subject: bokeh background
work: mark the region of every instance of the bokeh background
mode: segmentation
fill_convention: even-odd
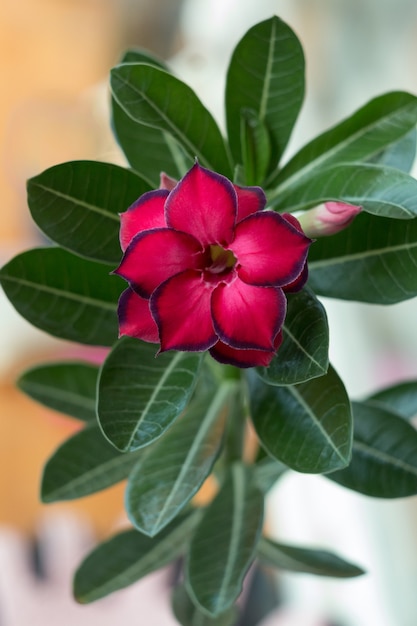
[[[417,94],[417,2],[409,0],[119,0],[0,0],[0,264],[8,261],[16,253],[44,242],[29,216],[25,195],[26,180],[52,165],[77,158],[125,163],[110,132],[108,102],[108,72],[128,46],[141,46],[168,60],[176,73],[196,90],[202,100],[222,124],[224,75],[233,47],[249,27],[275,13],[290,24],[302,41],[307,59],[307,98],[287,154],[382,92],[401,89]],[[123,520],[123,485],[75,503],[41,506],[37,498],[43,462],[77,426],[72,421],[36,405],[13,388],[16,375],[30,364],[70,357],[101,358],[100,350],[83,350],[45,335],[20,318],[0,292],[0,526],[0,626],[54,625],[58,619],[62,626],[116,623],[163,626],[177,623],[169,614],[168,599],[171,571],[165,571],[89,608],[74,606],[70,597],[71,571],[91,542],[109,535]],[[293,475],[272,491],[268,504],[268,525],[277,539],[327,547],[365,567],[370,573],[361,579],[338,582],[297,575],[279,575],[276,580],[281,606],[261,623],[266,626],[414,626],[417,622],[417,498],[387,502],[356,495],[322,478]],[[331,358],[352,396],[358,398],[390,382],[417,377],[416,301],[411,301],[387,308],[326,301],[331,331]]]

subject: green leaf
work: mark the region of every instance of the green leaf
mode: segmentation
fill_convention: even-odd
[[[279,210],[290,212],[307,209],[326,201],[339,201],[362,206],[365,211],[372,214],[399,219],[409,219],[417,216],[417,180],[405,173],[395,169],[372,164],[350,163],[342,163],[317,171],[310,177],[301,182],[298,186],[283,192],[271,203]]]
[[[168,132],[192,158],[198,158],[201,165],[231,177],[232,171],[225,144],[218,127],[212,116],[189,87],[168,73],[158,68],[139,63],[121,65],[113,69],[111,75],[111,84],[113,95],[117,102],[132,119],[140,123]]]
[[[417,131],[415,127],[411,131],[370,159],[370,161],[383,165],[396,168],[408,173],[410,172],[415,161],[417,142]]]
[[[267,128],[254,111],[247,109],[243,109],[241,116],[241,136],[243,169],[245,173],[245,185],[260,185],[265,178],[270,161],[271,146]]]
[[[143,460],[138,462],[129,478],[126,494],[126,509],[131,522],[140,531],[150,536],[154,536],[172,520],[192,498],[210,473],[221,447],[227,410],[233,385],[229,382],[224,382],[214,395],[207,396],[190,403],[184,414],[167,434],[155,444]]]
[[[41,488],[41,497],[43,502],[48,503],[60,500],[70,500],[83,497],[104,489],[126,478],[134,465],[140,459],[139,454],[143,455],[143,451],[132,453],[122,453],[116,450],[105,438],[97,426],[90,426],[76,434],[62,444],[48,460],[44,469]]]
[[[366,404],[381,408],[398,415],[408,420],[413,419],[417,414],[417,380],[412,380],[390,386],[368,397],[365,401]]]
[[[365,572],[359,567],[346,561],[338,556],[328,551],[308,548],[303,548],[275,542],[262,537],[258,545],[258,557],[263,561],[277,568],[294,572],[313,574],[319,576],[327,576],[339,578],[348,578],[362,575]]]
[[[269,456],[266,456],[256,462],[254,467],[255,473],[254,478],[259,489],[264,493],[268,492],[275,484],[289,469],[286,465]]]
[[[186,585],[192,599],[202,610],[212,617],[219,616],[231,607],[241,591],[244,577],[254,558],[263,520],[263,496],[255,485],[251,469],[239,464],[233,464],[217,496],[208,507],[192,538],[186,565]]]
[[[195,606],[189,596],[184,586],[181,585],[173,590],[172,605],[174,614],[179,623],[183,626],[234,626],[238,617],[238,612],[236,607],[232,607],[217,617],[213,618],[206,615]]]
[[[150,573],[166,565],[181,555],[184,551],[200,515],[200,511],[196,511],[190,515],[178,517],[155,538],[150,538],[134,530],[124,531],[101,544],[88,555],[76,572],[74,580],[74,596],[81,603],[88,603],[99,599],[113,592],[128,586]]]
[[[66,362],[64,363],[50,363],[33,367],[23,373],[17,381],[17,387],[31,398],[52,409],[87,422],[96,420],[95,404],[96,400],[96,389],[98,374],[98,367],[91,364],[79,362]]]
[[[166,71],[169,71],[169,69],[165,62],[161,59],[150,53],[148,50],[140,48],[130,48],[124,52],[122,57],[120,60],[120,64],[131,63],[147,63],[150,65],[157,67]]]
[[[103,365],[100,373],[98,391],[98,418],[104,433],[113,445],[121,451],[135,450],[149,444],[160,437],[173,423],[187,405],[196,384],[203,355],[196,353],[186,353],[170,351],[156,356],[157,347],[153,344],[145,343],[133,338],[126,337],[121,339],[115,346]]]
[[[329,332],[326,313],[323,306],[309,289],[305,288],[297,293],[287,295],[288,306],[285,322],[283,328],[283,342],[269,367],[259,367],[256,371],[267,384],[283,385],[296,384],[326,374],[328,367]]]
[[[131,171],[112,164],[89,161],[75,161],[54,166],[28,181],[28,203],[33,219],[42,231],[53,241],[73,252],[87,258],[115,265],[119,264],[121,257],[119,237],[120,218],[119,213],[126,211],[137,198],[150,189],[150,185]]]
[[[122,289],[123,281],[116,276],[109,276],[108,268],[101,264],[82,259],[60,248],[41,248],[27,251],[17,256],[0,270],[0,281],[8,298],[19,313],[31,323],[41,329],[60,338],[92,345],[111,345],[118,337],[117,302]]]
[[[292,30],[276,16],[252,27],[237,45],[231,59],[227,75],[226,90],[226,118],[229,140],[233,156],[237,163],[243,163],[243,147],[241,143],[240,131],[241,115],[244,109],[249,109],[255,112],[260,122],[268,129],[271,148],[271,155],[269,169],[275,168],[286,146],[303,101],[304,93],[304,58],[301,44]]]
[[[362,107],[352,115],[316,138],[302,148],[269,183],[270,187],[277,186],[276,195],[280,196],[286,188],[299,187],[300,181],[316,172],[340,163],[368,160],[409,133],[417,124],[417,97],[404,92],[392,92],[375,98]]]
[[[358,403],[353,403],[355,423],[354,438],[351,463],[346,469],[333,473],[327,477],[338,483],[353,490],[369,496],[384,498],[398,498],[417,494],[417,432],[407,421],[397,415],[376,407]]]
[[[116,139],[133,169],[140,173],[154,188],[158,188],[160,173],[164,172],[177,179],[182,177],[192,164],[192,160],[184,152],[176,141],[167,133],[157,128],[146,126],[131,118],[116,101],[114,96],[111,100],[112,114],[112,126]],[[120,63],[146,63],[164,70],[168,71],[166,65],[144,50],[129,50],[125,54]]]
[[[342,382],[330,366],[326,375],[298,385],[283,387],[267,385],[253,372],[248,372],[251,415],[255,429],[262,445],[270,455],[297,471],[308,473],[327,473],[346,466],[350,460],[352,440],[352,420],[349,400]]]
[[[390,304],[402,301],[417,295],[417,219],[404,221],[380,218],[361,213],[348,228],[334,236],[320,239],[311,246],[309,254],[309,286],[319,295],[344,299],[383,304]]]

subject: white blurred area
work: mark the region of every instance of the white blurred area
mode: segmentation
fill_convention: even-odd
[[[417,3],[413,0],[214,0],[99,0],[53,3],[48,0],[1,0],[0,21],[6,34],[2,62],[6,88],[0,108],[0,177],[1,197],[0,262],[6,262],[12,255],[41,241],[30,220],[24,197],[24,180],[55,163],[78,158],[123,162],[108,128],[106,75],[126,45],[150,46],[156,53],[169,57],[175,72],[192,86],[217,119],[223,124],[223,93],[226,69],[234,46],[249,27],[275,14],[287,21],[301,39],[307,60],[307,89],[305,103],[286,157],[311,138],[343,118],[371,98],[384,92],[401,89],[417,94]],[[273,490],[268,502],[268,524],[271,534],[279,540],[330,549],[366,568],[367,576],[349,581],[336,581],[297,575],[281,575],[277,578],[283,601],[282,607],[263,621],[261,626],[415,626],[417,622],[417,498],[393,501],[372,500],[344,489],[323,478],[292,474]],[[326,300],[331,332],[331,360],[355,399],[393,381],[417,377],[416,300],[385,308]],[[0,376],[5,379],[1,421],[19,420],[30,411],[28,404],[12,413],[10,380],[21,366],[71,350],[64,342],[54,341],[19,318],[1,292]],[[49,512],[33,505],[22,508],[21,503],[35,500],[40,463],[68,433],[53,423],[54,437],[41,433],[37,459],[27,458],[27,473],[20,467],[14,490],[25,489],[24,496],[14,495],[19,512],[10,511],[10,479],[0,485],[0,522],[29,534]],[[123,594],[119,601],[123,624],[171,625],[165,606],[146,623],[137,620],[132,599],[127,600],[132,617],[130,621]],[[140,594],[140,603],[157,604],[164,588],[144,580],[147,592]],[[119,511],[112,516],[108,505],[101,504],[107,523],[96,532],[107,533]],[[89,611],[89,625],[105,623],[98,602],[96,613]],[[5,622],[3,626],[26,626],[28,617]],[[67,615],[68,624],[82,624],[80,615]],[[0,534],[0,557],[10,558]],[[39,618],[45,626],[56,622],[51,619]],[[37,14],[40,22],[34,29],[32,18]],[[30,34],[30,48],[21,48]],[[10,460],[4,459],[4,470],[8,472]],[[0,582],[0,619],[3,578]],[[64,70],[57,62],[65,58]],[[17,603],[26,601],[20,594]]]

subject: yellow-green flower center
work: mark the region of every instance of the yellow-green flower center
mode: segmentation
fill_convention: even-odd
[[[209,250],[211,263],[207,269],[212,273],[216,273],[217,274],[234,267],[237,261],[237,260],[232,251],[226,250],[220,246],[216,244],[209,246]]]

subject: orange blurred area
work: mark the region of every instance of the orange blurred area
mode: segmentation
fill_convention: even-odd
[[[120,484],[101,493],[73,502],[43,505],[40,501],[39,494],[42,469],[47,459],[60,444],[80,427],[79,423],[44,408],[27,398],[11,385],[2,384],[0,388],[2,415],[0,422],[0,445],[2,464],[2,471],[0,475],[0,523],[13,526],[28,533],[32,533],[38,520],[50,511],[70,509],[91,520],[97,533],[101,535],[108,534],[109,530],[120,520],[123,510],[123,495],[124,485]]]
[[[2,87],[0,105],[0,265],[25,249],[45,243],[31,219],[26,200],[26,180],[53,165],[75,159],[90,159],[113,162],[124,162],[110,131],[107,85],[109,70],[118,60],[123,50],[130,46],[153,47],[155,53],[168,54],[176,36],[175,7],[180,7],[180,0],[137,0],[133,3],[121,0],[0,0],[0,78]],[[27,532],[33,531],[40,517],[57,508],[77,510],[88,517],[99,534],[107,533],[123,513],[123,484],[77,502],[43,505],[39,501],[39,488],[43,464],[59,444],[80,426],[77,422],[42,407],[24,396],[13,384],[17,376],[28,365],[65,358],[68,347],[29,327],[7,303],[1,292],[0,313],[4,336],[0,345],[0,449],[2,468],[0,479],[0,524],[12,525]]]

